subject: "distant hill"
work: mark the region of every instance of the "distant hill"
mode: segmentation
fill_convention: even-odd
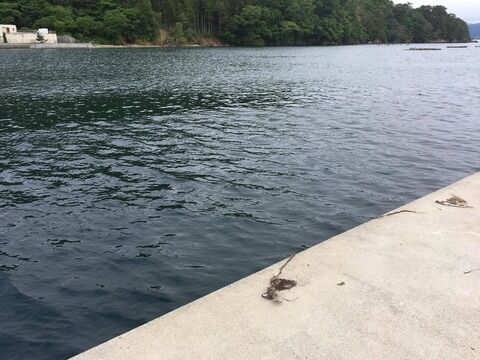
[[[321,45],[375,43],[468,42],[470,38],[467,24],[442,6],[422,6],[414,9],[412,4],[396,4],[391,0],[100,0],[0,0],[0,24],[15,24],[20,29],[48,28],[62,35],[70,35],[81,41],[116,44],[134,43],[143,44],[159,41],[160,30],[170,34],[171,41],[175,44],[197,43],[202,38],[217,38],[230,45],[248,46],[277,45]]]
[[[480,23],[476,23],[478,24],[471,24],[467,25],[469,26],[470,35],[472,38],[473,39],[480,39]]]

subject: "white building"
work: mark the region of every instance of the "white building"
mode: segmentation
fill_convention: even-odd
[[[8,34],[15,33],[17,32],[17,28],[16,25],[8,25],[0,24],[0,32],[3,36],[3,34]]]
[[[37,32],[37,33],[43,35],[41,36],[45,36],[49,34],[49,30],[46,28],[39,28]]]

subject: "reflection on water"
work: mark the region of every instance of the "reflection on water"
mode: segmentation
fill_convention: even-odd
[[[164,313],[265,266],[473,172],[479,169],[480,53],[474,48],[431,53],[405,52],[402,46],[358,46],[352,47],[251,49],[0,51],[0,64],[11,70],[0,73],[2,88],[0,119],[0,301],[0,353],[5,360],[19,355],[23,358],[65,358]]]

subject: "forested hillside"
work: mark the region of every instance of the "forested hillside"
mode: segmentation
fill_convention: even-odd
[[[407,4],[394,5],[391,0],[0,0],[0,23],[13,23],[25,28],[47,27],[60,33],[71,35],[79,39],[107,43],[132,43],[153,42],[158,39],[160,27],[169,32],[169,41],[178,44],[195,42],[202,36],[218,37],[230,45],[293,45],[383,43],[444,41],[469,41],[469,32],[466,23],[440,6],[425,6],[415,9]]]

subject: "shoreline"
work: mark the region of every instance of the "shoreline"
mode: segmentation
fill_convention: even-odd
[[[105,44],[83,43],[68,43],[46,44],[31,43],[27,44],[0,44],[0,50],[7,49],[142,49],[155,48],[164,49],[215,48],[249,48],[251,47],[226,45],[199,44],[171,45],[143,44],[127,44],[123,45]],[[447,46],[453,44],[457,45],[462,44],[478,44],[478,40],[473,40],[467,43],[449,42],[439,42],[417,43],[384,43],[378,44],[374,43],[356,44],[343,44],[321,45],[294,45],[272,46],[259,46],[253,48],[270,48],[293,47],[324,47],[347,46],[359,46],[366,45],[387,46],[402,45],[406,46],[433,45],[443,45]],[[464,47],[468,48],[468,45]]]
[[[229,48],[234,47],[229,45],[212,45],[196,44],[174,45],[160,45],[150,44],[146,45],[134,44],[119,45],[105,44],[93,44],[93,48],[106,48],[110,49],[121,48],[174,48]]]
[[[102,44],[84,43],[38,44],[33,43],[31,44],[0,44],[0,50],[5,49],[75,49],[132,49],[139,48],[137,49],[148,48],[162,48],[166,49],[173,48],[228,48],[233,47],[228,45],[205,45],[197,44],[175,45],[138,45],[134,44],[122,45]]]

